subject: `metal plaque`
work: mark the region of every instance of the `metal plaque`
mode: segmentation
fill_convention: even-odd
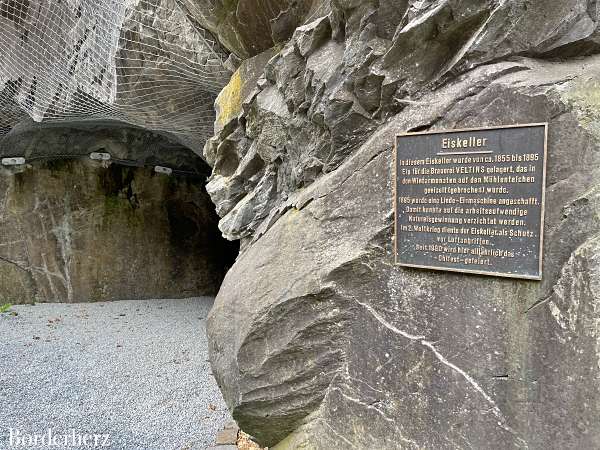
[[[397,136],[395,156],[396,263],[402,266],[538,280],[542,279],[542,260],[547,134],[548,124],[529,124],[493,128],[411,133]]]

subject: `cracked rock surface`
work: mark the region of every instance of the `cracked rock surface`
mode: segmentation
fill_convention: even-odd
[[[180,4],[193,22],[210,31],[218,38],[222,45],[239,57],[246,58],[253,56],[271,47],[277,43],[286,41],[297,26],[301,25],[305,21],[319,16],[328,14],[330,10],[328,0],[181,0]]]
[[[219,236],[214,208],[204,188],[208,166],[191,151],[160,137],[137,129],[92,127],[72,128],[47,128],[21,133],[0,147],[0,153],[8,149],[30,162],[25,166],[0,169],[0,303],[63,302],[82,302],[124,299],[173,298],[216,294],[235,251],[233,246]],[[111,166],[92,161],[89,152],[107,152],[112,155]],[[170,176],[154,173],[154,164],[164,164],[177,170]],[[70,159],[62,159],[66,148]]]
[[[176,0],[129,1],[79,0],[55,3],[44,0],[3,0],[0,4],[0,40],[3,56],[0,62],[0,137],[15,127],[32,119],[36,122],[66,122],[115,120],[148,129],[168,133],[184,145],[199,152],[211,131],[210,126],[214,118],[212,103],[231,73],[222,65],[227,55],[208,33],[191,21]]]
[[[597,53],[598,10],[595,1],[526,2],[339,0],[332,2],[332,13],[296,30],[290,42],[269,61],[248,60],[264,67],[263,71],[247,70],[235,81],[244,97],[226,96],[219,108],[228,114],[204,149],[213,170],[207,189],[217,207],[224,236],[242,241],[242,253],[225,279],[208,322],[211,364],[227,403],[240,427],[262,443],[278,450],[304,448],[408,449],[499,448],[564,449],[600,447],[599,313],[600,159],[600,58]],[[549,133],[543,282],[534,282],[407,269],[393,265],[393,136],[406,131],[463,128],[549,121]]]

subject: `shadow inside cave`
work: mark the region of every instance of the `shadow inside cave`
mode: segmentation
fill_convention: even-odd
[[[216,295],[227,270],[231,267],[239,251],[239,244],[222,239],[214,206],[204,187],[211,169],[198,155],[169,136],[111,123],[18,126],[0,141],[0,156],[25,158],[25,165],[3,166],[0,171],[0,303],[63,302],[72,303],[132,299],[179,298]],[[91,152],[111,156],[105,161],[90,159]],[[166,169],[166,174],[157,172],[157,167]]]

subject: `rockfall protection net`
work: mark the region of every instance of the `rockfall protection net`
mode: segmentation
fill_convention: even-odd
[[[195,26],[187,17],[177,0],[0,0],[0,138],[28,115],[36,122],[64,122],[88,120],[99,121],[113,120],[174,135],[183,143],[199,151],[205,139],[211,135],[214,116],[213,105],[216,95],[229,80],[230,74],[223,65],[227,55],[209,33]]]

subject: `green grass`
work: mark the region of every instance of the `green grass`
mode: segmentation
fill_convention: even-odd
[[[0,306],[0,314],[9,312],[9,311],[13,304],[7,303]]]

